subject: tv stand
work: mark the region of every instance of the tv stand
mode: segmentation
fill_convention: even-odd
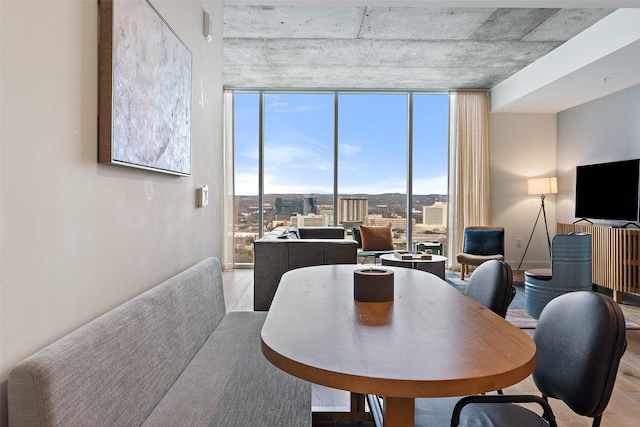
[[[584,232],[592,235],[592,280],[594,284],[613,290],[613,298],[616,302],[622,303],[622,292],[635,293],[640,293],[640,229],[614,228],[607,225],[593,224],[557,223],[557,234],[568,234],[572,232]]]

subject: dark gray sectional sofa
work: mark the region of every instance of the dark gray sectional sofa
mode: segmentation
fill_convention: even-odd
[[[8,385],[9,426],[71,427],[130,426],[226,426],[311,426],[311,385],[276,368],[262,355],[260,334],[267,312],[226,312],[219,260],[209,258],[107,313],[45,348],[17,365],[10,374]]]
[[[286,272],[296,268],[329,264],[357,264],[357,241],[344,238],[344,227],[278,227],[254,243],[254,311],[264,311],[269,309],[281,277]]]

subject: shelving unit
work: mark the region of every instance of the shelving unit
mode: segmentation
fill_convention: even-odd
[[[640,229],[613,228],[609,226],[596,224],[585,224],[557,223],[557,234],[568,234],[572,232],[584,232],[592,235],[592,279],[594,284],[613,290],[613,297],[616,302],[621,303],[621,292],[640,293]]]

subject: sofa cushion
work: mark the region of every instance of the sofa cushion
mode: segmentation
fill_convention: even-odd
[[[302,227],[298,228],[298,234],[301,239],[344,239],[345,235],[344,228],[340,227],[329,226],[327,227]]]
[[[362,241],[362,247],[363,251],[390,250],[394,250],[393,238],[391,230],[391,225],[385,226],[366,226],[362,225],[360,228],[360,233]]]

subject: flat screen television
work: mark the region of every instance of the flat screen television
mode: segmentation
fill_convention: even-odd
[[[639,197],[640,159],[576,166],[576,186],[575,217],[588,219],[615,220],[635,222],[639,221]]]

